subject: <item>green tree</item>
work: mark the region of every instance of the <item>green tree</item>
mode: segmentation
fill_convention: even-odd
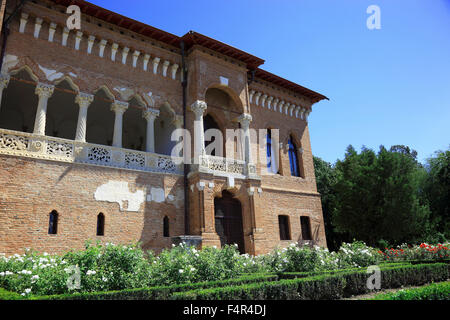
[[[424,189],[425,196],[429,203],[431,211],[431,220],[433,224],[433,231],[439,234],[435,240],[438,241],[442,241],[442,237],[438,237],[441,235],[447,239],[450,239],[450,159],[450,148],[446,151],[437,151],[434,157],[428,158],[425,166],[428,173],[427,178],[425,182]]]
[[[330,162],[325,161],[319,157],[313,156],[317,189],[321,196],[322,209],[324,218],[325,231],[329,250],[334,251],[339,249],[343,241],[348,241],[348,240],[345,234],[338,233],[332,223],[332,216],[335,204],[335,187],[337,180],[337,176],[336,171]]]
[[[363,147],[361,153],[357,153],[353,146],[348,146],[344,160],[336,162],[337,180],[335,188],[335,202],[333,222],[339,232],[347,232],[351,237],[364,241],[373,246],[378,245],[380,240],[384,240],[392,244],[399,244],[405,242],[415,242],[422,238],[428,227],[429,208],[421,199],[421,188],[426,172],[415,158],[416,153],[403,146],[396,146],[391,150],[386,150],[382,145],[377,155],[373,150]]]

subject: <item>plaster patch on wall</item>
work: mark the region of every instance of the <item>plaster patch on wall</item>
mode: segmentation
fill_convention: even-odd
[[[165,194],[164,189],[160,188],[156,188],[152,187],[150,190],[150,194],[148,195],[147,196],[147,201],[154,201],[158,203],[164,202],[165,200]]]
[[[56,79],[62,78],[64,75],[63,73],[59,72],[55,71],[57,70],[48,69],[39,65],[39,67],[43,72],[45,75],[47,79],[47,80],[52,81]]]
[[[94,194],[94,198],[98,201],[114,202],[118,203],[120,207],[120,211],[130,211],[135,212],[139,211],[141,205],[145,200],[145,194],[143,190],[137,190],[134,193],[130,192],[129,186],[128,182],[120,181],[107,181],[109,182],[98,187]]]

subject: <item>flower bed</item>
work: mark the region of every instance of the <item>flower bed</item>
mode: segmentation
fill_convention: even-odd
[[[235,246],[226,246],[221,249],[210,247],[199,250],[182,244],[163,251],[157,256],[151,252],[147,254],[137,245],[87,245],[85,250],[74,251],[61,255],[40,254],[29,251],[22,255],[14,255],[10,257],[0,256],[0,287],[25,297],[48,295],[99,292],[166,286],[237,279],[243,275],[268,274],[277,274],[281,277],[291,278],[308,277],[312,275],[337,273],[337,270],[353,271],[367,266],[394,261],[400,263],[412,258],[420,258],[430,262],[442,255],[438,253],[447,250],[445,246],[438,246],[439,250],[421,246],[410,248],[406,254],[377,253],[376,249],[367,246],[361,242],[355,242],[351,244],[344,243],[338,252],[331,252],[322,248],[299,247],[294,245],[281,249],[277,249],[268,254],[254,257],[247,254],[241,255]],[[425,250],[425,255],[421,254]]]
[[[385,251],[379,250],[378,252],[385,260],[390,261],[412,260],[425,261],[432,261],[449,260],[450,254],[448,244],[443,244],[431,245],[423,243],[418,246],[413,246],[405,244],[401,245],[396,248],[385,248]]]

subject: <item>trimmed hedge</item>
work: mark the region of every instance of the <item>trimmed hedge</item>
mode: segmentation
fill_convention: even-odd
[[[372,298],[367,300],[450,300],[450,283],[449,281],[441,283],[433,283],[420,288],[409,289],[403,290],[396,292],[384,294],[379,294]]]
[[[329,275],[322,275],[271,282],[256,283],[239,286],[207,289],[200,289],[184,292],[174,292],[171,299],[194,300],[217,300],[222,299],[235,300],[246,299],[244,300],[257,299],[265,300],[278,299],[310,299],[314,300],[327,299],[338,299],[344,297],[366,293],[370,291],[367,287],[367,283],[368,275],[365,270],[351,271]],[[436,264],[408,265],[386,266],[381,269],[381,279],[382,289],[393,288],[409,285],[422,285],[434,281],[442,281],[448,279],[449,275],[449,265],[441,263]]]
[[[22,298],[23,297],[19,294],[15,292],[8,291],[2,288],[0,288],[0,300],[17,300]]]
[[[365,268],[347,268],[343,269],[340,269],[320,271],[306,272],[288,272],[280,273],[279,276],[280,279],[288,279],[303,278],[318,275],[329,275],[348,272],[357,272],[363,270]],[[390,263],[382,263],[377,265],[382,269],[389,267],[399,266],[412,265],[408,262],[398,262],[392,263],[388,262]]]
[[[114,291],[94,292],[67,294],[29,297],[29,299],[36,300],[165,300],[169,299],[174,292],[185,291],[215,287],[236,286],[251,283],[270,281],[274,281],[278,280],[278,276],[273,274],[252,274],[233,279],[213,281],[183,284],[168,286],[160,286],[145,288],[127,289]]]

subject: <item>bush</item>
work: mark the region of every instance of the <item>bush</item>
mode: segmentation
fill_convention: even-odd
[[[260,299],[264,300],[277,299],[337,299],[347,296],[366,293],[370,291],[367,287],[367,280],[368,276],[365,270],[358,270],[339,273],[328,275],[322,275],[271,282],[258,283],[239,286],[195,290],[184,292],[177,292],[172,295],[172,299],[195,300],[212,300],[227,299],[231,300],[248,299]],[[399,287],[403,285],[421,285],[433,281],[441,281],[447,279],[449,275],[449,265],[440,263],[442,264],[412,265],[385,266],[381,271],[383,289]]]
[[[101,292],[78,293],[72,294],[54,295],[33,297],[30,299],[47,300],[110,300],[114,299],[131,300],[164,300],[169,299],[174,292],[194,290],[204,288],[218,287],[233,286],[268,281],[275,281],[279,279],[276,275],[258,274],[248,275],[234,279],[215,281],[192,283],[167,286],[162,286],[125,290]]]
[[[405,290],[403,289],[397,292],[384,294],[379,294],[369,300],[450,300],[450,282],[447,282],[441,283],[436,283],[430,284],[420,288],[408,289]]]

